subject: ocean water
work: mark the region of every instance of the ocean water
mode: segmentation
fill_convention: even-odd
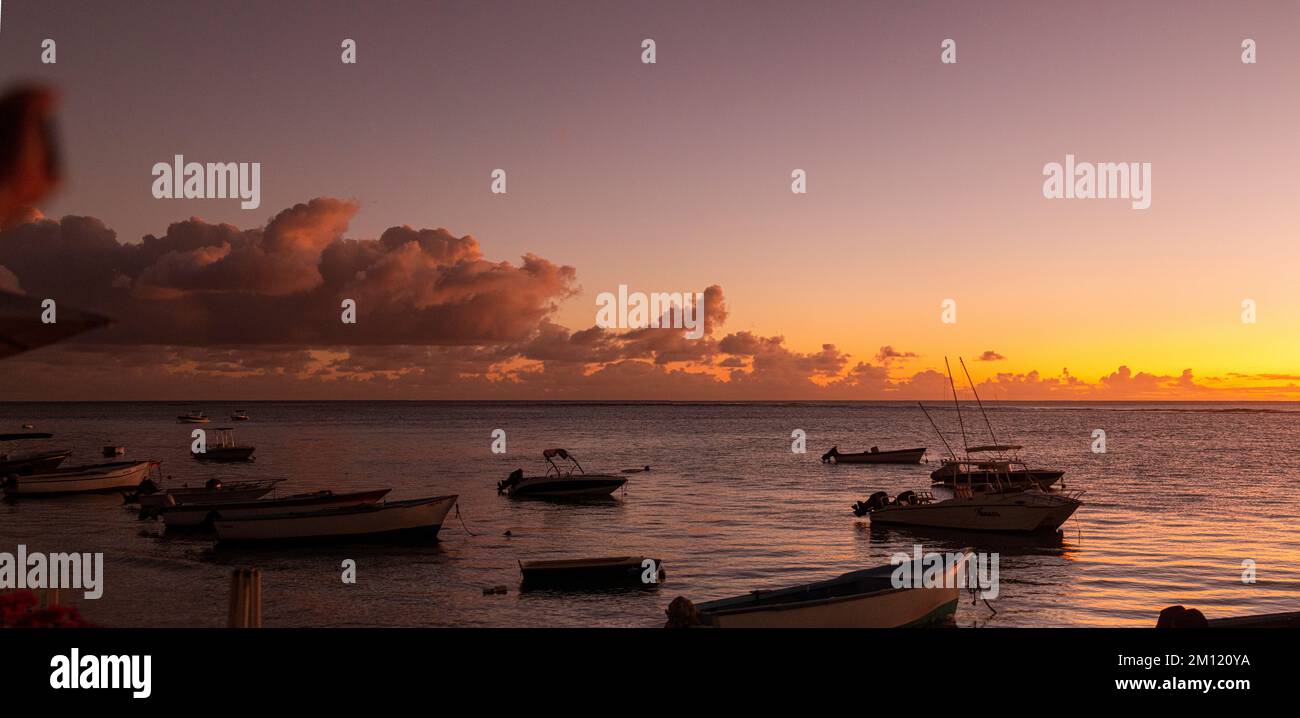
[[[1022,538],[880,529],[852,515],[849,505],[873,492],[928,488],[930,466],[823,466],[818,457],[834,444],[842,451],[928,446],[927,460],[937,462],[945,450],[919,408],[905,403],[754,403],[724,404],[337,402],[160,403],[0,404],[0,429],[16,432],[24,422],[57,436],[41,444],[75,449],[67,465],[97,461],[103,444],[126,445],[128,458],[159,458],[174,483],[202,484],[207,478],[285,478],[282,492],[392,487],[391,499],[453,493],[460,495],[460,520],[453,513],[435,545],[216,551],[206,538],[166,536],[160,522],[139,521],[115,494],[0,502],[0,550],[105,552],[104,598],[78,601],[86,618],[107,626],[222,626],[231,568],[262,569],[265,626],[660,626],[668,603],[679,594],[698,601],[800,583],[883,563],[918,544],[936,552],[967,546],[999,554],[1000,595],[989,607],[964,594],[955,619],[958,626],[1150,626],[1162,607],[1181,602],[1213,617],[1300,609],[1300,533],[1295,485],[1300,476],[1300,404],[995,403],[987,413],[999,440],[1024,444],[1031,465],[1064,469],[1066,488],[1085,491],[1084,505],[1055,538]],[[519,592],[519,560],[629,554],[661,558],[668,578],[658,589],[597,593]],[[497,495],[495,484],[517,467],[540,472],[543,448],[569,448],[592,473],[651,465],[609,503],[562,504],[513,500]],[[234,408],[247,408],[253,420],[237,425],[237,438],[257,446],[256,462],[238,465],[202,465],[188,457],[191,426],[177,424],[175,415],[202,408],[221,426]],[[954,446],[961,446],[954,407],[934,402],[930,411]],[[973,404],[962,408],[972,443],[986,443],[989,433]],[[492,431],[506,430],[508,454],[490,453]],[[342,583],[342,560],[357,561],[357,583]],[[807,432],[807,454],[790,451],[795,428]],[[1095,429],[1106,431],[1107,453],[1091,451]],[[1255,582],[1242,581],[1246,561],[1255,565]],[[506,595],[483,595],[484,587],[508,586]]]

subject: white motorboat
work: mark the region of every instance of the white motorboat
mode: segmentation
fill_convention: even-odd
[[[382,539],[429,540],[435,538],[445,518],[457,501],[458,495],[450,495],[411,500],[396,501],[303,513],[263,515],[243,518],[220,518],[214,521],[219,543],[331,541],[352,541]]]
[[[205,415],[202,411],[194,411],[188,414],[178,416],[177,419],[179,423],[190,424],[204,424],[209,423],[211,419]]]
[[[551,449],[543,451],[543,456],[549,467],[543,476],[525,477],[522,468],[512,472],[507,479],[498,483],[498,493],[517,498],[575,499],[607,497],[628,482],[624,476],[605,474],[587,474],[573,455],[564,449]],[[554,462],[557,457],[570,463],[562,467]]]
[[[54,495],[114,491],[136,487],[147,475],[152,467],[158,466],[160,462],[146,460],[142,461],[121,461],[71,467],[23,476],[10,476],[3,484],[4,494],[12,496]]]
[[[209,526],[218,519],[235,519],[252,518],[265,515],[282,515],[315,512],[327,509],[377,503],[392,489],[382,489],[358,492],[336,493],[327,490],[278,498],[247,501],[208,503],[198,501],[161,507],[160,513],[168,529],[189,529]]]
[[[248,421],[250,418],[246,410],[239,409],[235,411],[230,417],[232,421]]]
[[[1047,492],[1032,486],[1024,489],[999,490],[995,487],[982,491],[973,491],[968,485],[954,487],[954,497],[938,500],[928,491],[906,491],[891,500],[885,492],[877,492],[865,501],[856,503],[853,508],[856,515],[869,517],[873,524],[907,525],[916,527],[995,532],[1055,532],[1082,505],[1081,492]]]
[[[882,628],[917,627],[947,620],[955,611],[971,554],[969,548],[955,553],[957,560],[947,563],[935,587],[895,587],[893,579],[897,566],[887,565],[847,573],[833,579],[774,590],[760,590],[736,597],[694,604],[681,597],[674,600],[667,611],[670,628],[698,625],[726,628]]]

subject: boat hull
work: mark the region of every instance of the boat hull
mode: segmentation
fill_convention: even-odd
[[[425,541],[435,539],[442,524],[458,499],[456,495],[437,497],[307,513],[270,515],[241,519],[219,519],[214,522],[220,544],[233,544],[342,542],[370,540]]]
[[[699,604],[697,608],[703,625],[726,628],[886,628],[919,627],[947,620],[955,611],[959,596],[959,569],[964,560],[947,567],[939,586],[932,588],[893,588],[891,579],[895,566],[886,566],[848,574],[833,580],[769,592],[761,591],[745,596]]]
[[[659,559],[638,556],[609,558],[520,562],[523,589],[564,588],[636,587],[654,588],[666,578]],[[653,561],[653,574],[647,574],[646,560]]]
[[[931,503],[900,506],[889,506],[872,511],[869,515],[871,523],[969,531],[1028,533],[1056,531],[1071,516],[1081,503],[1075,499],[1026,491],[1012,494],[977,494],[972,497],[959,497]]]
[[[915,448],[911,449],[871,452],[849,453],[837,453],[829,456],[826,463],[839,464],[920,464],[927,448]]]
[[[161,509],[161,514],[168,530],[202,528],[222,519],[249,519],[267,515],[289,515],[378,503],[390,490],[385,489],[371,491],[334,494],[327,492],[267,500],[217,503],[193,502]]]
[[[4,484],[4,494],[12,496],[46,496],[117,491],[136,487],[147,474],[152,461],[129,461],[89,465],[56,470],[51,472],[14,477]]]
[[[240,484],[226,485],[219,489],[198,488],[185,488],[166,490],[153,494],[139,496],[137,501],[142,509],[158,510],[165,506],[175,506],[200,503],[209,505],[252,501],[261,498],[275,489],[275,482],[263,482],[249,485]]]
[[[513,498],[574,499],[607,497],[627,483],[627,479],[623,477],[591,475],[581,475],[574,477],[561,478],[551,477],[537,477],[525,478],[507,490],[507,494]]]
[[[255,450],[254,446],[235,446],[233,447],[210,447],[204,452],[192,452],[192,458],[201,461],[210,461],[233,462],[250,460]]]
[[[61,463],[71,456],[72,451],[69,449],[38,452],[9,456],[0,460],[0,479],[15,474],[19,476],[50,472],[56,470]]]

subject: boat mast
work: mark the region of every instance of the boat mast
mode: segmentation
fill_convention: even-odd
[[[969,446],[962,418],[956,389],[951,370],[950,363],[945,355],[945,365],[947,369],[949,379],[953,394],[954,404],[955,405],[963,439],[963,446],[969,454]]]
[[[954,461],[955,461],[957,457],[946,440],[946,439],[926,410],[922,403],[918,401],[918,405],[921,409],[943,443]]]
[[[989,430],[994,445],[998,445],[995,433],[986,412],[983,407],[972,379],[966,366],[963,359],[959,356],[959,361],[970,384],[978,406]]]

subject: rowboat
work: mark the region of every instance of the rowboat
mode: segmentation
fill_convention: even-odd
[[[543,451],[543,456],[549,467],[543,476],[525,477],[522,469],[517,469],[497,485],[498,493],[518,498],[575,499],[607,497],[628,482],[624,476],[605,474],[587,474],[573,455],[563,449],[551,449]],[[556,457],[570,462],[562,467],[555,462]]]
[[[21,476],[48,472],[54,470],[71,455],[72,451],[67,449],[8,454],[0,454],[0,478],[15,474]]]
[[[231,503],[257,500],[273,490],[284,479],[270,479],[235,482],[223,482],[217,479],[211,479],[203,487],[193,487],[183,486],[128,496],[128,500],[138,502],[144,512],[156,512],[165,506]]]
[[[178,423],[191,424],[205,424],[210,422],[210,418],[200,411],[196,411],[185,415],[181,415],[177,417]]]
[[[1054,532],[1082,505],[1081,492],[1047,492],[1032,486],[1022,490],[1000,490],[994,485],[983,491],[974,491],[968,486],[962,485],[955,488],[952,498],[938,499],[929,491],[904,491],[891,500],[885,492],[877,492],[865,501],[860,501],[853,506],[855,515],[869,517],[872,523],[955,530],[1017,533]]]
[[[858,453],[840,453],[836,446],[822,456],[822,463],[839,464],[916,464],[920,463],[926,451],[925,447],[898,450],[880,451],[874,445],[869,451]]]
[[[972,554],[964,549],[959,560],[946,564],[936,587],[895,587],[894,575],[898,566],[887,565],[846,573],[831,579],[774,590],[758,590],[741,596],[694,604],[679,596],[667,610],[671,627],[697,625],[726,628],[890,628],[923,626],[947,620],[954,614],[965,574],[964,568]]]
[[[618,557],[525,561],[519,561],[523,589],[544,588],[583,588],[627,586],[636,587],[655,587],[667,577],[658,559],[641,556]]]
[[[229,462],[250,460],[256,447],[249,445],[240,445],[235,442],[232,428],[225,427],[212,430],[213,438],[205,443],[204,452],[191,452],[194,459],[202,461],[216,461]]]
[[[279,498],[247,501],[208,503],[197,501],[175,506],[164,506],[159,510],[168,530],[206,527],[219,519],[250,518],[267,515],[282,515],[315,512],[327,509],[377,503],[392,489],[382,489],[338,494],[328,490]]]
[[[218,543],[346,542],[368,540],[434,540],[443,522],[459,497],[455,495],[386,502],[303,513],[282,513],[239,518],[222,517],[215,521]]]
[[[10,476],[3,484],[4,494],[11,496],[28,496],[69,494],[114,491],[137,486],[153,467],[160,463],[146,460],[113,462],[72,467],[23,476]]]

